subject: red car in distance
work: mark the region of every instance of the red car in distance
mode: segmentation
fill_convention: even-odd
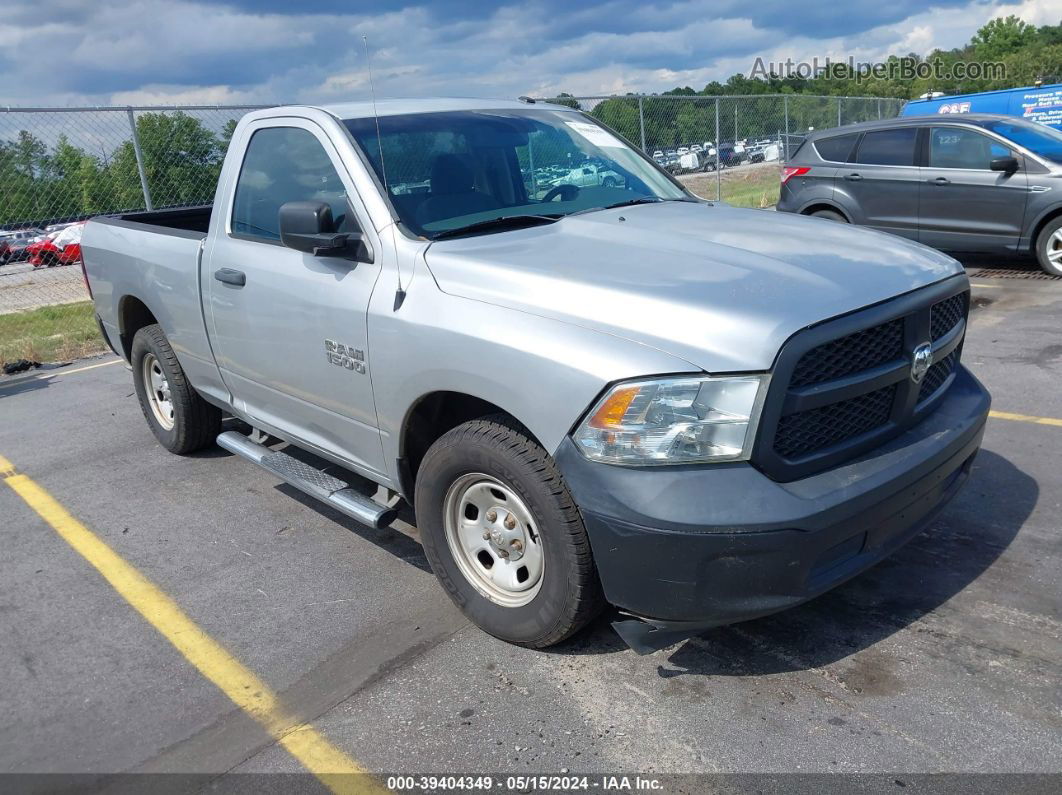
[[[35,267],[65,265],[70,265],[80,260],[80,246],[81,236],[84,226],[84,221],[66,226],[59,230],[51,232],[42,239],[28,246],[29,262]]]

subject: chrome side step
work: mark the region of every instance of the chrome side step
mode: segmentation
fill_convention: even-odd
[[[296,488],[364,524],[377,529],[382,528],[392,523],[397,515],[396,509],[381,505],[369,497],[352,488],[350,484],[293,457],[284,452],[272,450],[235,431],[225,431],[216,438],[219,446],[260,466]]]

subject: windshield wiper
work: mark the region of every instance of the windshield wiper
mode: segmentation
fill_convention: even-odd
[[[471,224],[442,231],[434,235],[433,240],[437,240],[480,232],[501,231],[541,225],[556,222],[561,216],[560,214],[542,215],[529,214],[503,216],[476,222]]]

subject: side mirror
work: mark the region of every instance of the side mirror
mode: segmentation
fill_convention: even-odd
[[[990,163],[990,170],[1008,173],[1012,173],[1017,171],[1019,167],[1019,163],[1017,159],[1011,155],[1007,157],[1001,157],[992,159]]]
[[[331,208],[327,203],[310,201],[297,201],[284,203],[279,209],[279,223],[281,242],[284,246],[316,256],[336,257],[363,262],[372,262],[373,257],[371,248],[361,232],[335,232]]]

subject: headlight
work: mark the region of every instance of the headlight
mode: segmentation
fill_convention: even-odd
[[[677,377],[620,383],[611,389],[594,407],[573,436],[575,443],[588,458],[608,463],[631,465],[683,464],[748,458],[767,380],[765,375],[723,377]]]

